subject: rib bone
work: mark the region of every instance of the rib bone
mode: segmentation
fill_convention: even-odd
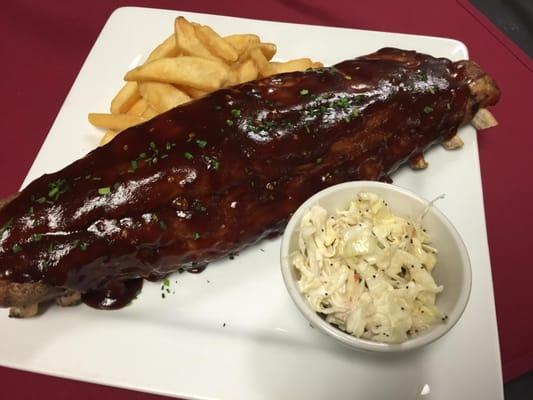
[[[447,150],[454,150],[463,147],[464,143],[461,138],[457,135],[455,135],[449,139],[442,142],[443,147]]]
[[[477,130],[481,130],[490,128],[498,125],[498,123],[494,116],[485,108],[481,108],[474,116],[471,122],[472,126]]]

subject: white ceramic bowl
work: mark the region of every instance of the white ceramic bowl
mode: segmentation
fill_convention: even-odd
[[[415,349],[432,342],[441,337],[455,325],[464,311],[470,295],[471,285],[471,266],[466,248],[459,234],[447,218],[435,205],[431,206],[422,224],[431,237],[432,244],[438,251],[438,261],[433,273],[437,284],[445,286],[443,292],[437,295],[436,303],[439,309],[449,317],[445,323],[438,323],[427,330],[401,344],[386,344],[357,338],[342,331],[322,319],[309,305],[297,287],[298,272],[290,265],[289,255],[297,249],[299,226],[302,217],[313,205],[318,204],[332,214],[338,209],[345,209],[349,203],[359,192],[366,191],[376,193],[389,203],[391,210],[398,215],[415,217],[422,214],[428,205],[428,201],[405,189],[389,184],[367,181],[354,181],[330,187],[314,195],[299,207],[290,220],[283,236],[281,248],[281,265],[284,281],[291,297],[300,311],[314,327],[336,340],[355,349],[382,352],[397,352]]]

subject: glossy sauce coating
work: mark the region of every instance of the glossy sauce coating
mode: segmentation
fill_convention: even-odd
[[[462,68],[448,60],[395,49],[384,49],[376,53],[340,63],[333,67],[279,75],[222,90],[169,111],[143,124],[128,129],[107,145],[97,149],[60,171],[37,179],[0,211],[0,278],[16,282],[40,282],[81,291],[85,302],[99,308],[115,308],[125,305],[140,289],[140,278],[158,279],[177,269],[202,268],[208,263],[270,235],[281,232],[292,212],[308,197],[327,186],[357,179],[385,180],[402,163],[422,153],[427,147],[454,134],[472,105],[467,77]]]

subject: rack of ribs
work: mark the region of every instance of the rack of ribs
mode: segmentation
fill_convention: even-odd
[[[267,237],[281,233],[288,219],[298,206],[316,192],[329,186],[351,180],[390,180],[389,175],[406,161],[416,168],[428,166],[422,153],[436,142],[453,149],[462,144],[456,133],[458,128],[479,114],[482,121],[491,115],[482,109],[499,101],[499,90],[493,80],[473,61],[454,62],[411,51],[385,48],[372,54],[345,61],[331,67],[282,74],[220,90],[162,114],[143,124],[129,128],[108,144],[95,150],[60,171],[39,177],[0,209],[0,307],[12,307],[11,316],[29,316],[36,313],[38,303],[55,299],[59,304],[66,305],[82,301],[94,307],[105,309],[121,308],[141,290],[143,279],[158,280],[176,270],[198,270],[211,262]]]

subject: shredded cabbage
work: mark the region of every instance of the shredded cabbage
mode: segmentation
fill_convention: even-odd
[[[394,215],[384,200],[374,193],[361,192],[346,210],[337,210],[335,216],[329,216],[326,210],[316,204],[301,219],[297,250],[291,256],[291,263],[300,273],[298,287],[312,308],[329,322],[351,335],[370,340],[389,343],[400,343],[428,328],[433,324],[446,318],[435,306],[436,295],[444,289],[436,284],[431,272],[435,266],[437,250],[430,246],[430,238],[421,225],[421,218],[414,220]]]

